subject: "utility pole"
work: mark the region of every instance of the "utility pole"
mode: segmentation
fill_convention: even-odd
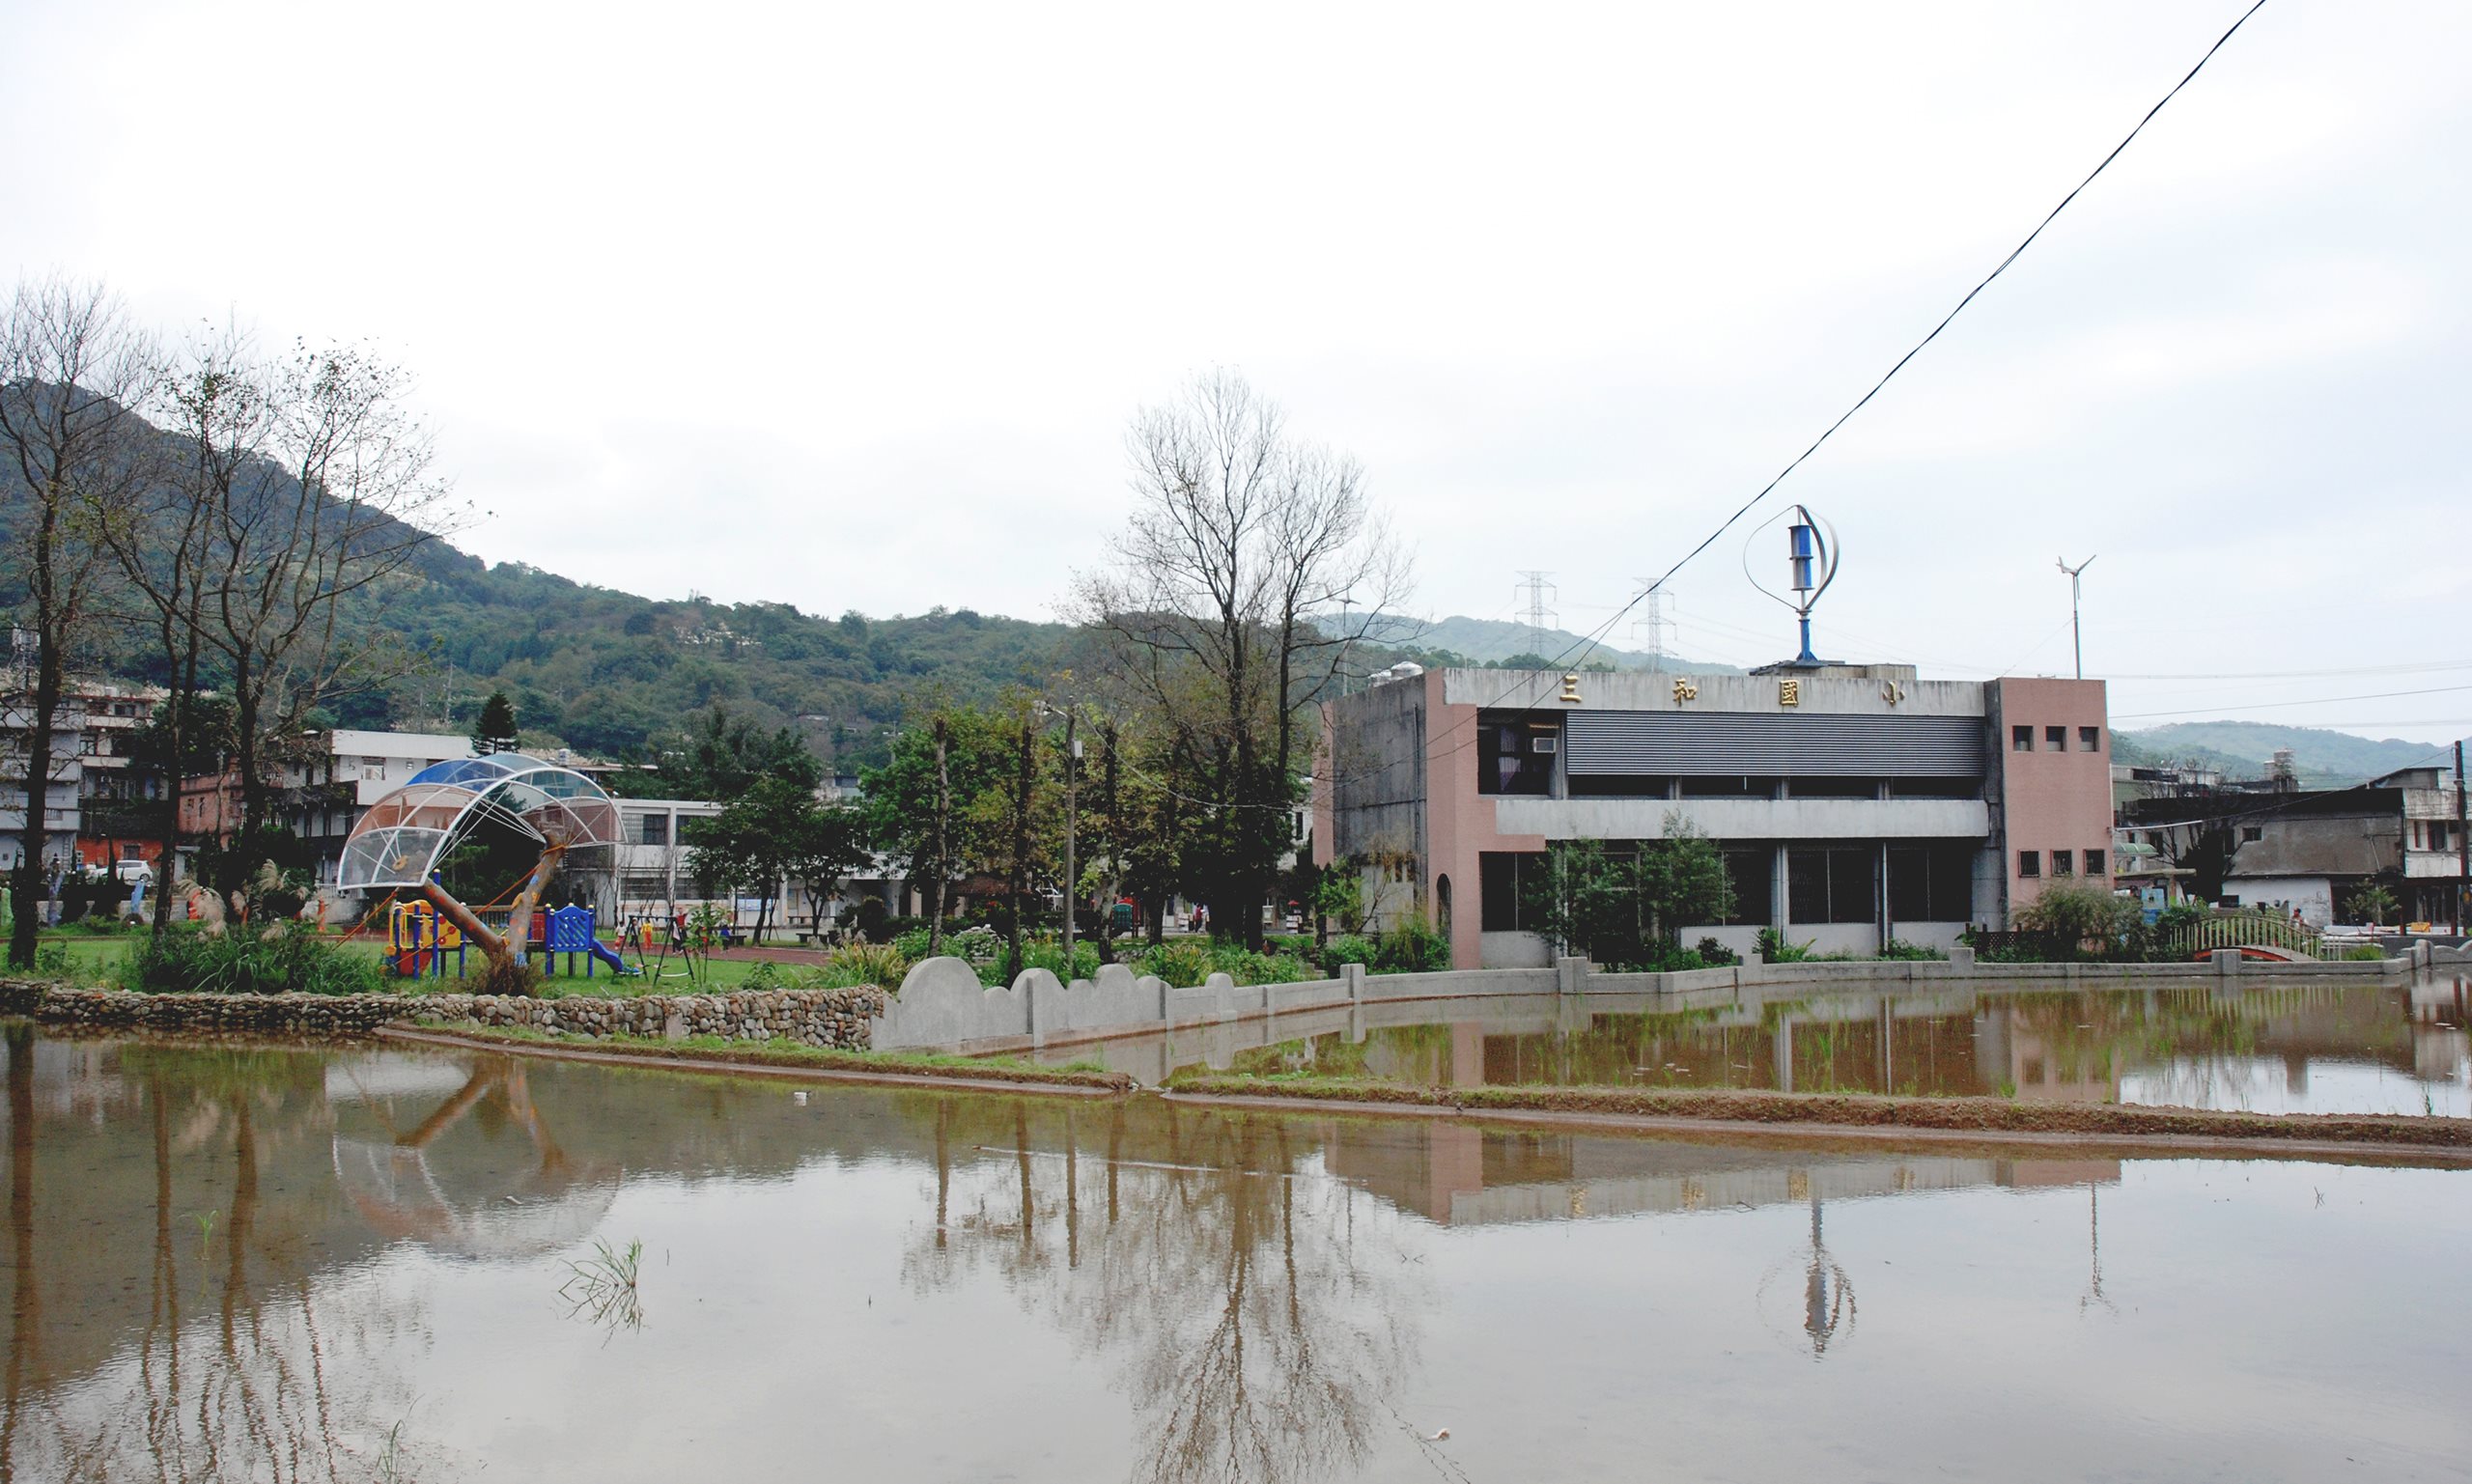
[[[2472,908],[2472,833],[2467,833],[2467,803],[2465,788],[2464,742],[2458,739],[2454,746],[2457,776],[2456,827],[2458,860],[2458,889],[2454,927],[2458,936],[2465,934],[2467,908]]]
[[[1078,877],[1076,860],[1077,777],[1081,746],[1076,735],[1077,715],[1075,709],[1067,708],[1065,714],[1065,735],[1064,765],[1066,806],[1066,823],[1064,855],[1064,910],[1062,944],[1066,983],[1072,982],[1073,974],[1078,909]]]
[[[2059,569],[2071,577],[2071,628],[2076,679],[2083,680],[2082,638],[2079,616],[2080,575],[2096,559],[2096,555],[2090,555],[2087,559],[2074,568],[2069,567],[2064,558],[2058,559]]]
[[[937,773],[934,871],[928,904],[929,919],[929,957],[937,956],[941,950],[943,921],[947,906],[945,898],[950,882],[947,832],[949,809],[949,777],[947,764],[948,726],[944,717],[938,715],[933,724]]]

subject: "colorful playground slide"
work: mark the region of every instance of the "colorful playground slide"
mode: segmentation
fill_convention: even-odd
[[[628,964],[622,956],[595,938],[588,940],[590,953],[592,957],[610,966],[614,972],[623,975],[633,975],[640,971]]]

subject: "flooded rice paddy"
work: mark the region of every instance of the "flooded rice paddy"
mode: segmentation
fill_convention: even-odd
[[[2472,1223],[2472,1173],[2397,1163],[2007,1156],[1951,1145],[1848,1152],[1211,1109],[1144,1097],[1090,1101],[784,1083],[437,1051],[272,1049],[49,1039],[20,1024],[7,1035],[9,1319],[0,1383],[0,1476],[11,1479],[1595,1480],[2460,1478],[2472,1465],[2472,1421],[2459,1403],[2472,1286],[2459,1247]]]
[[[1643,996],[1587,996],[1581,1010],[1533,997],[1370,1004],[1353,1025],[1345,1008],[1049,1050],[1049,1059],[1096,1058],[1152,1083],[1183,1066],[1377,1078],[1432,1086],[1584,1084],[2006,1097],[2040,1102],[2122,1103],[2273,1113],[2336,1112],[2472,1116],[2472,979],[2428,975],[2410,988],[2309,984],[2069,992],[2002,985],[1950,989],[1900,986],[1803,997],[1748,992],[1680,1008]]]

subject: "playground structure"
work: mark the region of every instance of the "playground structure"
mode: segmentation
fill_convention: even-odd
[[[619,844],[619,811],[601,786],[577,771],[519,753],[503,752],[434,764],[373,804],[346,840],[337,883],[344,890],[391,889],[413,892],[433,913],[426,921],[390,912],[390,938],[401,966],[443,973],[443,955],[451,949],[461,958],[465,941],[478,945],[495,969],[524,966],[536,945],[553,960],[557,951],[585,954],[587,973],[595,957],[627,973],[623,960],[598,947],[588,908],[552,937],[549,923],[535,924],[536,912],[551,878],[569,856]],[[513,899],[503,930],[493,927],[447,890],[437,876],[446,857],[486,825],[510,829],[539,847],[538,860]],[[392,938],[398,922],[410,938]]]
[[[444,976],[447,954],[453,954],[458,977],[463,976],[466,943],[462,930],[427,901],[395,903],[388,910],[388,947],[385,955],[391,971],[400,977]]]

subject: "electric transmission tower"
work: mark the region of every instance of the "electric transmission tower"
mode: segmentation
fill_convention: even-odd
[[[1552,599],[1558,597],[1558,588],[1549,580],[1551,573],[1543,571],[1523,570],[1520,574],[1522,581],[1515,586],[1515,597],[1524,603],[1529,630],[1529,647],[1531,652],[1541,656],[1547,652],[1547,631],[1558,626],[1559,614],[1550,604]]]
[[[1651,582],[1642,601],[1642,616],[1632,624],[1633,646],[1646,655],[1650,672],[1662,672],[1670,666],[1669,636],[1672,630],[1673,621],[1667,609],[1668,595]]]

